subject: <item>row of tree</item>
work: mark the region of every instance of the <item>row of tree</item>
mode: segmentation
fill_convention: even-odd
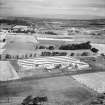
[[[27,59],[32,57],[36,57],[36,54],[30,54],[18,55],[14,55],[6,54],[4,55],[0,55],[0,59],[7,59],[5,60],[12,59]]]
[[[65,52],[45,52],[47,51],[43,52],[42,51],[41,56],[66,56],[68,54]]]
[[[53,46],[47,46],[49,47],[43,46],[39,46],[38,49],[45,49],[54,50],[56,48]]]
[[[13,32],[18,33],[27,33],[25,34],[30,33],[35,33],[35,31],[33,30],[25,30],[23,31],[20,29],[16,30],[11,31]]]
[[[18,19],[0,19],[0,23],[3,24],[4,23],[10,25],[30,25],[27,21]]]
[[[82,50],[86,49],[90,49],[91,51],[92,47],[90,44],[90,42],[85,42],[87,43],[74,44],[61,45],[58,49],[61,50],[79,50],[84,49]],[[50,46],[44,46],[42,45],[37,48],[39,49],[45,49],[54,50],[55,48],[56,47],[52,45]],[[93,48],[93,50],[94,50],[94,49]]]
[[[58,35],[54,32],[50,31],[46,32],[45,33],[45,34],[56,35]]]
[[[61,45],[59,48],[59,50],[76,50],[87,49],[91,49],[92,45],[91,47],[90,42],[86,42],[86,43],[77,44],[73,44]]]
[[[35,57],[38,55],[35,53],[34,54],[30,53],[31,54],[17,55],[9,55],[11,54],[0,55],[0,59],[26,59],[30,58]],[[52,51],[53,52],[43,51],[45,52],[41,52],[41,54],[39,56],[65,56],[69,53],[67,52],[60,52],[54,51],[56,52]],[[84,52],[80,54],[79,55],[80,56],[89,56],[89,52]],[[90,50],[94,53],[97,53],[98,51],[98,49],[94,48],[93,48]],[[73,53],[74,52],[70,53],[69,51],[70,55],[71,56],[75,56],[75,52]],[[78,55],[78,53],[76,54]],[[2,58],[2,56],[3,56],[3,57]]]

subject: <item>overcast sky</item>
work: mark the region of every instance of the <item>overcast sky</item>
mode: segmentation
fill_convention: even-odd
[[[97,18],[101,17],[105,18],[105,0],[0,0],[0,16],[25,16],[38,17],[36,16],[45,17],[53,17],[58,18],[56,17],[63,18]]]

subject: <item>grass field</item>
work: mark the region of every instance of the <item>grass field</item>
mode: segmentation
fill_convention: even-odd
[[[9,49],[14,50],[33,50],[31,51],[35,50],[35,47],[33,43],[29,43],[17,42],[12,42],[14,43],[9,42],[5,45],[5,49],[8,49],[11,50]]]
[[[72,77],[81,83],[94,90],[98,92],[98,93],[102,93],[105,92],[105,72],[100,72],[96,73],[93,73],[89,74],[91,73],[87,74],[83,74],[77,75],[72,76]]]
[[[68,76],[64,76],[60,77],[50,78],[35,80],[37,79],[31,79],[31,78],[27,80],[23,80],[10,82],[4,83],[0,83],[0,101],[6,101],[7,103],[7,97],[10,97],[10,101],[12,104],[15,103],[17,104],[21,103],[22,99],[28,95],[39,96],[47,96],[48,98],[48,102],[53,104],[54,105],[68,105],[66,104],[75,105],[77,103],[83,103],[92,97],[95,92],[88,88],[75,81],[72,77]],[[18,98],[11,98],[13,97],[17,97]],[[18,99],[20,98],[19,97],[24,97],[22,98]],[[48,104],[51,105],[53,105],[52,104]],[[5,105],[5,103],[3,104]]]

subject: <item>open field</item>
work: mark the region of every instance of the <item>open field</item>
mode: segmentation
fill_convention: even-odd
[[[33,42],[31,41],[33,40],[30,36],[31,39],[29,39],[30,41],[25,40],[27,39],[21,39],[25,37],[23,36],[19,37],[19,38],[15,36],[9,36],[8,38],[7,36],[7,41],[3,47],[2,48],[6,50],[2,53],[5,54],[16,55],[20,55],[24,54],[22,55],[27,54],[34,53],[34,52],[36,48],[36,44]]]
[[[22,80],[16,81],[5,83],[0,83],[0,97],[1,101],[7,102],[7,97],[11,97],[10,98],[10,101],[12,104],[17,102],[18,104],[21,103],[22,99],[28,95],[39,96],[46,96],[48,97],[48,101],[49,103],[53,103],[55,105],[64,104],[65,102],[65,105],[68,103],[68,104],[81,103],[86,101],[92,97],[94,93],[95,94],[96,94],[95,92],[88,88],[75,81],[72,77],[68,76],[65,76],[61,77],[49,78],[37,80],[38,79],[31,79],[31,78],[27,80]],[[11,98],[12,97],[17,97],[17,99],[15,98]],[[24,97],[20,99],[19,97]],[[17,101],[18,99],[18,103]]]
[[[19,79],[19,76],[18,75],[11,64],[10,63],[9,61],[0,61],[0,81],[5,81],[12,80]]]
[[[99,72],[97,73],[93,73],[89,74],[91,73],[87,74],[81,74],[73,76],[72,77],[81,83],[86,85],[88,87],[100,93],[101,93],[105,92],[105,72]]]
[[[34,51],[35,49],[35,47],[33,43],[28,43],[18,42],[14,42],[12,43],[10,42],[5,45],[5,49],[10,50],[29,50]]]

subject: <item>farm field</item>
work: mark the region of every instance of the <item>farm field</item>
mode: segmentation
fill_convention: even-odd
[[[84,74],[77,75],[71,76],[79,82],[94,90],[95,91],[99,92],[97,93],[101,93],[105,92],[105,72],[99,72],[97,73],[93,73],[89,74],[91,73],[87,74],[89,73],[85,74]]]
[[[11,64],[9,63],[11,62],[5,61],[0,61],[0,81],[5,81],[12,80],[19,79],[19,76],[18,75]]]
[[[34,51],[35,49],[35,47],[33,43],[29,43],[17,42],[12,42],[14,43],[9,42],[4,46],[5,48],[5,49],[9,50],[7,49],[11,50],[9,49],[14,50],[29,50]]]
[[[4,105],[5,105],[5,102],[7,102],[8,96],[12,105],[15,103],[18,104],[22,102],[23,98],[25,97],[28,95],[39,96],[47,96],[48,98],[48,103],[55,105],[64,104],[69,104],[73,105],[77,103],[84,103],[86,101],[91,99],[94,94],[97,94],[94,91],[88,88],[83,85],[82,85],[75,80],[70,76],[63,76],[61,77],[50,78],[42,79],[37,79],[39,80],[32,78],[31,80],[31,78],[24,80],[14,81],[6,83],[0,83],[0,101],[4,101]],[[21,97],[23,97],[22,98],[18,98]],[[9,105],[11,105],[10,104],[6,104]]]

